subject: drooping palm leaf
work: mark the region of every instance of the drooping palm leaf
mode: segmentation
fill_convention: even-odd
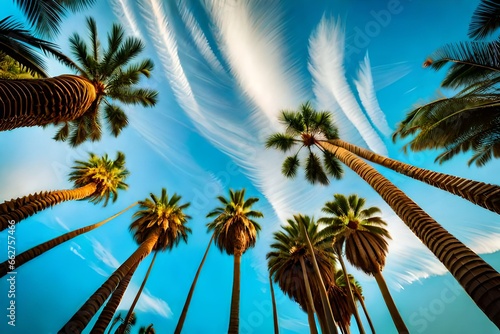
[[[500,25],[500,3],[495,0],[481,0],[472,17],[468,33],[469,37],[477,39],[481,39],[486,37],[493,33]]]

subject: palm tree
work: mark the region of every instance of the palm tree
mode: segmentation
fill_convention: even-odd
[[[338,179],[341,174],[340,161],[351,169],[367,182],[379,194],[410,229],[435,255],[453,275],[480,308],[496,325],[500,327],[500,274],[476,254],[447,231],[399,189],[372,167],[354,154],[330,141],[338,138],[338,132],[331,119],[331,115],[327,112],[317,112],[308,104],[303,104],[298,112],[283,111],[280,118],[281,122],[286,125],[286,132],[272,135],[267,142],[267,147],[274,147],[282,151],[287,152],[297,144],[301,147],[305,147],[308,153],[305,169],[305,177],[312,183],[329,184],[328,174]],[[286,177],[294,177],[300,164],[298,152],[284,160],[282,172]],[[313,148],[320,149],[325,162],[322,164],[320,158],[313,152]],[[480,284],[477,282],[489,282]]]
[[[314,303],[313,296],[317,300],[324,287],[317,277],[313,264],[313,255],[314,255],[322,277],[322,281],[329,286],[335,281],[333,269],[334,258],[330,236],[320,232],[319,227],[310,216],[296,215],[291,219],[287,220],[287,225],[282,227],[280,231],[274,233],[274,242],[271,246],[271,250],[267,255],[269,272],[285,295],[296,301],[307,314],[311,333],[317,333],[314,315],[315,309],[323,332],[335,332],[335,329],[328,331],[323,305],[321,301]],[[304,227],[312,245],[313,253],[310,250],[303,228]],[[348,325],[339,321],[339,325],[344,332]]]
[[[228,334],[235,334],[239,333],[239,313],[240,291],[240,274],[241,258],[246,250],[255,246],[258,234],[261,229],[260,225],[253,219],[264,217],[261,212],[252,210],[252,206],[260,199],[253,197],[245,199],[245,189],[236,191],[229,190],[229,197],[217,196],[218,200],[221,202],[222,206],[216,208],[207,214],[207,218],[216,217],[213,221],[207,224],[208,232],[213,232],[215,243],[220,250],[234,256],[233,283],[229,325]]]
[[[135,272],[139,264],[140,263],[136,263],[126,275],[122,279],[104,307],[99,318],[96,323],[97,324],[102,317],[102,316],[110,313],[114,315],[124,295]],[[117,317],[114,317],[108,333],[110,333],[112,328],[116,325],[117,321]],[[105,329],[95,330],[95,326],[90,332],[103,334]],[[125,319],[119,313],[118,317],[122,324],[120,327],[124,325],[123,324]],[[130,326],[126,327],[130,329]],[[119,332],[117,330],[115,333]],[[135,313],[134,316],[135,319]]]
[[[113,100],[128,104],[150,107],[155,105],[157,98],[157,91],[136,87],[142,75],[149,77],[154,64],[149,58],[136,63],[130,62],[144,50],[144,44],[138,39],[134,37],[125,38],[123,26],[114,24],[108,36],[108,48],[103,50],[97,34],[97,26],[94,19],[86,18],[90,37],[89,45],[78,34],[74,34],[69,40],[72,53],[80,65],[75,65],[79,76],[67,75],[46,79],[30,80],[0,81],[0,130],[9,130],[19,127],[55,124],[60,125],[54,139],[64,141],[68,140],[72,146],[77,146],[87,140],[95,141],[100,140],[102,133],[101,120],[105,119],[111,133],[116,137],[128,124],[127,115],[119,105],[113,103]]]
[[[497,1],[483,0],[478,6],[472,18],[469,28],[469,36],[476,40],[445,45],[430,55],[423,65],[438,70],[451,62],[451,66],[440,86],[460,90],[455,96],[450,98],[441,98],[411,110],[399,125],[393,136],[393,140],[409,137],[413,138],[404,146],[404,150],[421,151],[427,149],[438,149],[443,151],[435,159],[440,163],[447,161],[462,152],[472,151],[473,155],[468,162],[470,166],[473,162],[478,166],[483,166],[493,158],[500,158],[500,99],[497,88],[500,77],[500,68],[497,55],[500,50],[499,40],[483,41],[500,26],[498,15],[500,11],[500,5]]]
[[[134,310],[137,303],[140,297],[148,279],[152,269],[155,262],[156,257],[158,253],[158,249],[154,253],[153,257],[144,278],[138,291],[135,296],[133,301],[125,318],[122,325],[117,329],[117,334],[124,334],[127,326],[130,323],[132,315],[134,314]]]
[[[17,268],[57,246],[80,235],[91,231],[105,224],[138,204],[138,201],[125,209],[110,217],[100,222],[77,229],[45,242],[16,255],[15,259],[6,260],[0,264],[0,277],[7,275],[7,273]]]
[[[272,279],[272,275],[270,274],[269,276],[270,290],[272,302],[273,315],[274,333],[275,334],[279,334],[279,330],[278,317],[277,308],[274,291],[273,283]]]
[[[387,225],[380,216],[374,216],[382,211],[376,207],[364,208],[366,200],[354,194],[347,197],[341,194],[334,194],[334,200],[326,203],[322,211],[329,215],[329,217],[320,218],[320,222],[327,224],[326,230],[334,236],[334,246],[337,250],[338,257],[342,264],[343,271],[345,267],[342,260],[342,250],[345,244],[345,256],[352,265],[360,269],[367,274],[375,277],[394,322],[399,333],[409,333],[409,332],[390,294],[382,274],[382,270],[385,264],[386,255],[388,251],[388,244],[386,240],[391,238],[389,232],[383,227]],[[346,283],[350,286],[348,279]]]
[[[123,318],[121,313],[118,313],[113,319],[112,324],[107,333],[108,334],[110,334],[115,325],[120,321],[123,321]]]
[[[125,166],[125,156],[122,152],[118,152],[115,160],[110,160],[106,154],[100,157],[90,152],[89,161],[75,161],[76,165],[74,166],[69,178],[74,184],[75,188],[70,190],[60,190],[36,193],[8,201],[0,204],[0,231],[9,227],[9,221],[13,221],[17,224],[24,219],[45,209],[69,200],[78,200],[87,199],[92,203],[97,204],[104,201],[103,206],[107,206],[110,197],[114,203],[118,196],[118,190],[126,190],[129,186],[124,182],[130,173]]]
[[[139,247],[96,291],[65,325],[61,330],[62,333],[69,332],[81,332],[87,325],[100,308],[130,270],[153,251],[171,249],[180,243],[181,239],[187,242],[187,235],[191,232],[190,228],[186,226],[187,221],[190,217],[183,212],[189,205],[189,203],[179,204],[181,197],[175,193],[170,199],[164,187],[159,198],[153,194],[150,194],[151,199],[146,198],[144,201],[139,202],[141,210],[137,211],[133,216],[136,218],[130,226],[135,241],[139,243]],[[114,312],[110,312],[101,318],[103,326],[95,329],[104,331],[113,316]]]
[[[115,334],[121,332],[126,334],[130,334],[131,330],[132,332],[132,328],[137,322],[137,317],[135,314],[135,312],[133,312],[129,322],[125,325],[125,322],[122,322],[118,327],[116,330]]]
[[[347,281],[345,278],[344,271],[341,269],[336,272],[336,276],[335,285],[345,290],[349,289],[354,295],[355,300],[359,302],[361,305],[368,322],[371,330],[373,334],[375,334],[375,329],[372,321],[365,304],[364,301],[363,291],[361,286],[359,282],[350,274],[348,274],[349,279]]]
[[[189,291],[180,316],[174,332],[174,334],[180,334],[182,330],[185,319],[186,318],[189,307],[199,275],[203,266],[209,251],[211,245],[214,238],[215,234],[212,234],[212,236],[209,242],[203,257],[198,268],[196,273]]]
[[[141,327],[139,331],[139,334],[156,334],[156,332],[153,327],[153,324],[148,325],[150,326],[145,327]]]

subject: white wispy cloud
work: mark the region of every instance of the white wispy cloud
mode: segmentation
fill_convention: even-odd
[[[162,299],[155,296],[150,293],[148,289],[144,289],[141,294],[140,298],[136,305],[135,309],[139,311],[146,312],[158,315],[168,319],[172,318],[173,314],[167,302]],[[130,283],[123,298],[118,307],[118,310],[124,310],[128,311],[140,287],[134,283]]]
[[[298,320],[294,318],[282,316],[280,316],[279,319],[279,326],[283,328],[293,332],[302,333],[305,329],[309,327],[308,323],[303,321]]]
[[[84,260],[85,260],[85,257],[79,253],[79,252],[75,247],[71,246],[70,247],[70,251],[76,255],[77,256]]]
[[[382,155],[387,155],[387,148],[371,125],[361,109],[351,88],[347,80],[344,65],[344,55],[345,35],[343,27],[339,19],[336,23],[333,19],[328,19],[324,16],[311,36],[309,42],[309,53],[310,59],[308,68],[313,78],[314,84],[323,85],[322,92],[328,91],[330,95],[330,99],[334,100],[340,107],[345,116],[353,125],[371,150]],[[345,139],[349,140],[355,144],[360,144],[353,141],[349,136],[354,133],[351,128]],[[345,124],[342,119],[336,119],[338,125],[342,128]]]
[[[205,60],[219,75],[224,73],[224,69],[214,53],[203,31],[200,27],[198,23],[193,15],[189,10],[186,5],[185,1],[178,0],[177,3],[181,17],[190,34],[193,41],[196,47],[202,56]]]
[[[143,37],[137,23],[132,5],[129,2],[129,0],[111,0],[111,7],[115,16],[119,19],[123,26],[129,34],[139,38]]]
[[[70,231],[70,228],[58,217],[54,217],[54,219],[58,225],[64,229],[64,230],[69,231]]]
[[[355,80],[355,85],[359,94],[360,100],[370,119],[380,132],[386,136],[389,136],[393,131],[388,124],[384,113],[380,108],[377,98],[373,81],[369,56],[367,52],[362,63],[359,68],[357,76],[357,80]]]
[[[98,259],[108,266],[109,267],[115,269],[119,267],[120,266],[120,262],[112,255],[110,251],[109,251],[98,241],[94,238],[89,238],[92,244],[93,249],[95,257]]]

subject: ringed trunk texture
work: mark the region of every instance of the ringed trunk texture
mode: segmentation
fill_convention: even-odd
[[[337,334],[338,333],[333,315],[333,312],[331,306],[322,276],[314,253],[314,249],[309,238],[307,231],[304,224],[301,224],[301,229],[305,236],[309,252],[311,256],[313,266],[316,278],[319,286],[320,294],[324,316],[326,320],[326,326],[329,333]]]
[[[141,262],[153,249],[160,235],[154,234],[143,242],[133,254],[110,276],[107,281],[102,284],[96,291],[62,328],[57,334],[81,333],[112,293],[113,293],[125,275],[131,270],[133,266]]]
[[[131,320],[132,315],[136,305],[140,297],[148,279],[151,271],[153,267],[158,251],[155,251],[152,259],[145,276],[137,293],[123,322],[123,326],[121,330],[117,331],[117,334],[123,334],[125,329]]]
[[[478,306],[496,326],[500,328],[500,274],[476,254],[446,230],[399,189],[372,167],[355,155],[344,149],[326,142],[319,142],[318,145],[332,153],[336,157],[360,176],[375,190],[376,190],[408,227],[433,253],[445,266]]]
[[[409,332],[401,316],[391,295],[389,291],[386,283],[380,271],[374,274],[374,276],[381,292],[384,300],[389,310],[392,319],[399,333],[404,333],[408,334]]]
[[[214,234],[213,233],[200,264],[198,268],[192,283],[189,291],[178,322],[176,328],[174,332],[174,334],[180,334],[182,330],[183,326],[190,304],[198,278],[207,256],[212,242],[214,238]]]
[[[90,183],[85,186],[74,189],[66,190],[59,190],[47,192],[42,192],[6,201],[0,205],[0,231],[6,230],[9,226],[9,221],[14,221],[16,224],[25,219],[43,210],[66,201],[83,199],[90,196],[96,191],[97,187],[96,183]]]
[[[349,304],[353,311],[353,312],[360,334],[365,334],[364,328],[356,306],[352,288],[344,261],[342,257],[342,252],[341,247],[343,246],[334,246],[335,248],[337,257],[341,265],[342,271],[343,271],[346,282],[348,292],[348,296],[347,297],[349,301]]]
[[[233,280],[232,297],[231,301],[230,320],[228,334],[239,334],[239,316],[240,294],[240,274],[241,260],[242,252],[238,251],[234,253],[234,261]]]
[[[16,269],[22,265],[37,257],[53,248],[82,234],[86,233],[95,229],[101,226],[120,215],[131,208],[138,204],[137,202],[116,214],[98,223],[87,226],[67,233],[43,243],[15,256],[15,264],[10,264],[8,260],[0,264],[0,277],[5,276],[9,271],[13,271],[12,266]]]
[[[10,130],[21,127],[40,126],[49,124],[74,120],[83,115],[91,105],[97,96],[96,89],[92,82],[82,77],[74,75],[63,75],[51,78],[37,79],[0,80],[0,131]]]
[[[307,302],[307,308],[308,320],[310,328],[310,333],[313,334],[318,334],[316,323],[314,315],[315,312],[313,299],[306,268],[305,263],[303,257],[300,257],[300,262],[303,275],[303,278],[305,286],[308,304]]]
[[[368,150],[346,142],[339,139],[329,141],[331,144],[345,149],[358,156],[404,175],[423,182],[461,197],[473,203],[489,210],[500,214],[500,186],[490,184],[432,171],[414,166],[392,159],[377,154]]]
[[[104,307],[90,333],[93,334],[103,334],[105,330],[109,325],[121,301],[136,270],[139,264],[140,263],[136,263],[121,281],[117,288],[113,293],[108,301]]]
[[[271,275],[269,275],[270,290],[272,302],[273,316],[274,330],[274,334],[279,334],[279,327],[278,318],[277,307],[275,297],[273,284]]]

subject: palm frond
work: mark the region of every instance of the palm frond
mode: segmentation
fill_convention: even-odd
[[[128,125],[128,118],[126,114],[119,106],[108,104],[107,103],[104,109],[106,122],[109,129],[112,134],[116,137],[120,134],[123,129]]]
[[[473,14],[468,33],[469,37],[477,39],[485,38],[494,32],[500,25],[500,3],[495,0],[481,0],[481,1],[476,9]]]
[[[311,151],[310,151],[308,156],[306,160],[305,171],[305,176],[308,181],[313,184],[318,183],[325,185],[329,185],[329,180],[326,174],[323,169],[323,166],[321,165],[321,161],[317,155]]]
[[[290,150],[295,144],[299,142],[299,141],[292,136],[284,133],[275,133],[271,135],[270,135],[266,141],[266,148],[275,148],[281,151],[286,152]]]
[[[297,171],[300,164],[299,159],[297,155],[293,155],[295,156],[290,156],[285,159],[283,163],[281,171],[284,176],[288,178],[292,178],[296,176]]]

